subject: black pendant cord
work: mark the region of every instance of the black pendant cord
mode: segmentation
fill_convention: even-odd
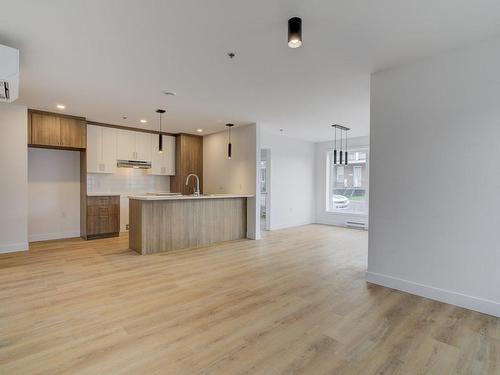
[[[231,159],[232,155],[232,151],[231,136],[231,128],[235,125],[233,124],[226,124],[226,125],[228,128],[228,148],[227,150],[228,154],[228,159]]]
[[[340,161],[339,159],[341,166],[343,163],[343,154],[342,150],[343,142],[343,138],[342,134],[343,130],[341,128],[340,150]]]
[[[334,135],[335,133],[334,140],[334,165],[338,164],[337,163],[337,131],[337,127],[334,127]]]
[[[163,145],[162,128],[162,114],[165,113],[165,110],[161,109],[159,109],[155,111],[158,113],[159,113],[159,152],[162,153],[163,151]]]
[[[348,159],[347,142],[347,131],[345,131],[345,165],[348,165]]]

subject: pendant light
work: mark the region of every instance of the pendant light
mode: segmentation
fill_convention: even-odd
[[[343,129],[341,129],[340,134],[340,153],[339,162],[341,166],[343,163],[343,154],[342,150],[343,142]]]
[[[334,127],[334,160],[334,165],[338,164],[337,163],[337,148],[336,150],[337,144],[337,127],[334,125],[331,126]]]
[[[227,128],[228,126],[228,147],[227,151],[228,151],[227,155],[228,159],[231,159],[232,155],[232,151],[231,136],[231,128],[235,125],[230,123],[226,124],[226,126]]]
[[[345,130],[345,158],[344,162],[345,160],[345,165],[348,165],[348,160],[347,143],[347,130]]]
[[[297,17],[293,17],[288,20],[288,46],[291,48],[297,48],[301,46],[302,44],[302,22],[301,18]]]
[[[165,110],[161,109],[157,109],[156,111],[159,115],[159,152],[162,153],[163,151],[163,147],[162,130],[162,114],[166,112]]]
[[[347,132],[351,129],[337,124],[333,124],[335,125],[331,125],[334,129],[334,151],[333,149],[334,157],[334,165],[337,165],[338,160],[341,166],[343,164],[348,165],[347,137]],[[340,132],[340,149],[338,153],[338,159],[337,156],[337,128]]]

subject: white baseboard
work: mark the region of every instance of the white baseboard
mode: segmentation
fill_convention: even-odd
[[[30,234],[28,238],[30,242],[40,241],[55,240],[60,239],[71,238],[80,237],[80,231],[78,230],[79,231],[64,232],[50,233],[31,235]]]
[[[0,253],[8,253],[22,251],[28,251],[29,247],[29,246],[28,242],[24,242],[22,243],[11,244],[5,245],[0,245]]]
[[[307,221],[294,223],[283,224],[273,225],[272,224],[270,229],[271,231],[297,227],[307,225],[308,225],[316,223],[312,220],[309,220],[311,221]]]
[[[366,280],[371,283],[406,292],[427,298],[454,305],[493,316],[500,317],[500,302],[480,298],[460,293],[410,281],[386,275],[370,272],[366,272]]]

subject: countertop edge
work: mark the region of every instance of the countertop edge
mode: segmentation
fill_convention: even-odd
[[[129,199],[134,200],[148,201],[169,200],[188,200],[211,199],[216,199],[239,198],[253,198],[255,195],[235,194],[231,194],[229,195],[214,195],[192,196],[136,196],[132,195],[128,196]]]

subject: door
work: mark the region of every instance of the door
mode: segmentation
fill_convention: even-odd
[[[85,149],[86,145],[86,128],[85,121],[68,118],[59,118],[60,126],[60,145],[64,147],[77,148],[81,149]]]
[[[56,146],[60,146],[60,119],[59,117],[43,115],[38,113],[31,113],[31,144],[37,145]]]
[[[261,149],[260,170],[260,177],[259,175],[260,183],[260,224],[261,230],[270,230],[271,222],[271,208],[270,201],[271,188],[270,184],[271,168],[271,149]]]

